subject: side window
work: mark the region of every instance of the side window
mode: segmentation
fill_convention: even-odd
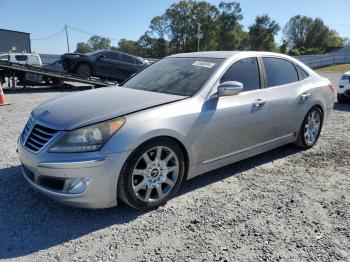
[[[107,59],[116,61],[120,61],[120,58],[118,53],[110,52],[108,52],[104,54],[105,58]]]
[[[27,61],[27,56],[25,55],[15,55],[15,59],[18,61]]]
[[[130,55],[121,54],[121,61],[126,63],[133,64],[134,62],[134,61],[133,57],[129,56]]]
[[[137,65],[143,64],[142,61],[138,60],[140,59],[134,58],[134,60],[135,64],[139,64]]]
[[[309,77],[309,76],[302,68],[297,65],[295,65],[297,69],[299,78],[300,81],[305,79]]]
[[[290,62],[286,60],[278,58],[270,58],[264,57],[266,58],[262,58],[265,68],[267,80],[267,87],[271,87],[281,85],[283,85],[299,81],[297,72],[295,66]]]
[[[260,77],[258,63],[257,58],[246,58],[238,61],[233,64],[225,73],[220,80],[221,84],[222,82],[231,81],[237,81],[242,83],[243,85],[243,90],[246,91],[255,90],[260,88]]]

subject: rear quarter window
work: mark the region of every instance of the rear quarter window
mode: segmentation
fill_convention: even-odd
[[[281,58],[263,57],[262,59],[264,64],[267,80],[267,87],[272,87],[276,86],[289,84],[294,82],[298,82],[299,80],[297,71],[293,63]]]
[[[299,66],[297,65],[294,66],[298,69],[297,70],[299,78],[300,81],[305,79],[309,77],[308,73],[304,72],[306,71]]]
[[[135,65],[136,64],[138,65],[143,64],[143,62],[136,58],[134,58]]]
[[[134,61],[133,57],[129,56],[130,55],[121,54],[121,61],[126,63],[133,64],[134,62]]]

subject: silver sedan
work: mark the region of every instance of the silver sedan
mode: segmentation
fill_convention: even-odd
[[[263,52],[239,52],[219,51],[179,54],[170,56],[151,65],[120,86],[81,92],[52,100],[40,106],[33,111],[18,141],[19,158],[23,164],[23,176],[36,189],[60,202],[79,207],[102,208],[115,206],[118,198],[136,209],[154,208],[165,203],[174,196],[184,181],[204,173],[292,142],[305,149],[311,148],[317,141],[323,124],[331,112],[334,101],[334,90],[328,79],[322,77],[297,60],[285,55]]]

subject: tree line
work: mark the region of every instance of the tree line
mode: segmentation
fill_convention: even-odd
[[[242,24],[243,16],[241,7],[238,2],[221,2],[216,6],[204,1],[183,0],[171,5],[162,15],[154,17],[150,22],[148,30],[136,41],[121,38],[117,46],[112,46],[110,39],[95,35],[90,38],[87,43],[78,43],[75,52],[85,53],[100,49],[117,50],[139,56],[159,58],[175,53],[198,51],[198,36],[199,38],[199,51],[220,50],[246,50],[269,51],[287,53],[291,55],[320,54],[327,52],[331,48],[344,46],[346,39],[339,36],[337,32],[325,25],[321,18],[314,19],[310,17],[299,15],[293,16],[283,28],[274,20],[266,14],[257,16],[246,32]],[[283,33],[282,44],[278,45],[274,39],[281,29]]]

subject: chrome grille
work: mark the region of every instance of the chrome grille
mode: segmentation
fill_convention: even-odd
[[[34,152],[37,152],[47,144],[51,139],[58,131],[50,128],[48,128],[38,124],[35,124],[33,120],[31,119],[30,119],[27,124],[22,134],[22,140],[25,146],[29,149]]]
[[[30,117],[22,133],[21,140],[23,144],[27,139],[34,125],[34,121],[32,117]]]

